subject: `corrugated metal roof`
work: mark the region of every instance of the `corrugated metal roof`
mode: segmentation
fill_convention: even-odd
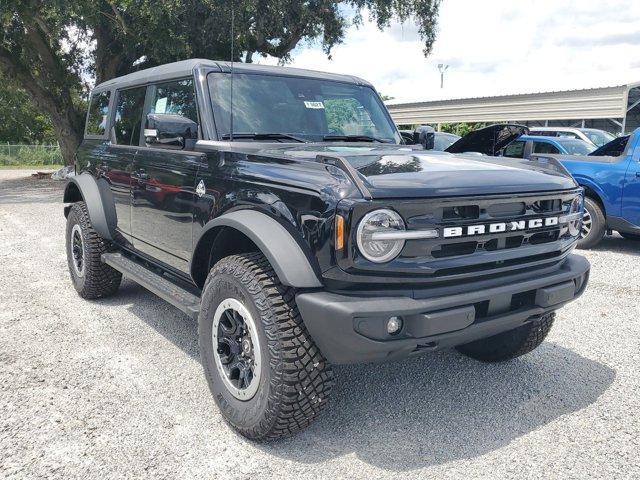
[[[397,124],[480,122],[492,122],[536,120],[571,120],[613,118],[625,117],[627,84],[618,86],[577,90],[484,97],[395,104],[387,105],[392,117]]]

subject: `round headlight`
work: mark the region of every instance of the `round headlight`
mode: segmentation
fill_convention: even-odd
[[[403,239],[394,239],[392,235],[387,235],[406,230],[404,222],[399,214],[391,210],[385,209],[371,211],[362,218],[357,229],[357,243],[360,253],[368,260],[377,263],[382,263],[387,262],[395,258],[400,252],[404,246],[405,242]]]

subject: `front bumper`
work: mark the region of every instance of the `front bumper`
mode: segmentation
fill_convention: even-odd
[[[402,296],[345,295],[323,291],[297,294],[296,301],[307,329],[326,358],[333,364],[360,363],[391,360],[422,352],[457,346],[513,329],[557,309],[581,295],[587,284],[590,266],[584,257],[570,254],[556,272],[544,276],[510,281],[506,278],[504,284],[496,286],[485,281],[465,285],[463,292],[426,299],[419,299]],[[403,328],[397,335],[391,335],[386,332],[386,324],[390,316],[403,317]]]

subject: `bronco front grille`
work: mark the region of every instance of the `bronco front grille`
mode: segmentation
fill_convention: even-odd
[[[368,211],[378,208],[392,208],[403,216],[408,230],[436,229],[439,233],[437,238],[407,240],[401,253],[395,260],[383,265],[374,265],[362,258],[356,248],[351,249],[349,255],[340,266],[349,270],[364,270],[381,275],[413,275],[438,277],[494,271],[509,267],[513,269],[522,268],[551,261],[562,256],[576,240],[569,233],[567,225],[558,220],[569,212],[571,202],[581,190],[570,191],[531,195],[505,195],[486,197],[471,197],[451,199],[431,199],[379,202],[372,202],[367,205],[354,205],[352,227],[356,226],[359,219]]]

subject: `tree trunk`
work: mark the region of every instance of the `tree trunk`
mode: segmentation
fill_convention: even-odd
[[[65,165],[73,165],[75,161],[75,157],[76,151],[83,139],[83,131],[71,125],[70,119],[66,118],[53,119],[53,126],[57,136],[60,149]]]
[[[65,164],[70,165],[74,164],[75,152],[82,140],[84,129],[84,119],[73,104],[71,91],[64,78],[50,79],[46,86],[39,82],[40,78],[34,76],[32,69],[23,64],[8,51],[0,47],[0,71],[11,78],[29,94],[32,102],[35,107],[48,115],[54,128]]]

